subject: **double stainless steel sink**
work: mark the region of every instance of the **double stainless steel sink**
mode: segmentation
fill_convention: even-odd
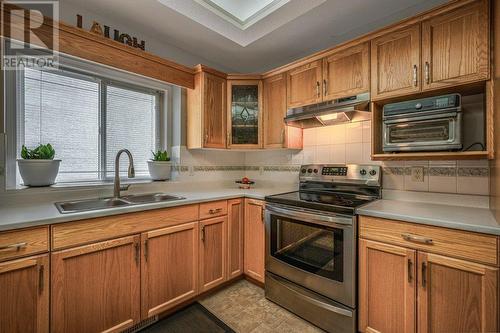
[[[87,199],[83,200],[60,202],[55,203],[56,206],[61,214],[75,213],[79,212],[97,210],[120,207],[125,207],[134,205],[154,203],[174,201],[185,199],[185,198],[162,193],[154,193],[150,194],[129,195],[117,198]]]

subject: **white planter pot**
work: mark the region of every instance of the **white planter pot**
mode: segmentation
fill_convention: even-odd
[[[153,180],[166,180],[170,179],[171,175],[171,165],[172,167],[171,161],[157,161],[149,160],[147,161],[148,165],[148,168],[150,175]]]
[[[25,186],[48,186],[54,184],[57,176],[61,160],[56,160],[38,159],[28,160],[20,159],[16,161],[18,162],[19,170]]]

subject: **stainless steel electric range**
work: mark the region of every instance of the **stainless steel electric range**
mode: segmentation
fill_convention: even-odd
[[[329,332],[356,332],[357,239],[357,219],[354,209],[381,197],[381,171],[379,166],[369,165],[303,165],[300,171],[298,191],[270,196],[266,197],[266,268],[265,291],[267,298]]]

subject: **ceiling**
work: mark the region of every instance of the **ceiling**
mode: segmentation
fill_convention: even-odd
[[[243,73],[262,72],[285,64],[317,51],[330,47],[446,2],[446,0],[272,0],[141,0],[139,7],[137,0],[86,0],[85,2],[76,0],[65,0],[105,17],[113,18],[113,20],[127,22],[131,29],[135,27],[183,50],[215,64],[219,64],[221,68]]]

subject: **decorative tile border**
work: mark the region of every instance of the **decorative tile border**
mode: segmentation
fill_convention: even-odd
[[[442,177],[489,177],[489,168],[481,167],[424,167],[424,175]],[[383,172],[385,175],[406,176],[411,176],[411,167],[391,167],[383,166]]]
[[[449,177],[456,177],[457,173],[457,169],[454,167],[433,167],[429,168],[429,176]]]
[[[461,177],[488,177],[489,175],[489,168],[481,167],[482,168],[472,167],[459,167],[458,170],[458,176]]]
[[[384,174],[388,175],[392,175],[403,176],[405,172],[405,168],[403,167],[383,167],[382,169]]]

